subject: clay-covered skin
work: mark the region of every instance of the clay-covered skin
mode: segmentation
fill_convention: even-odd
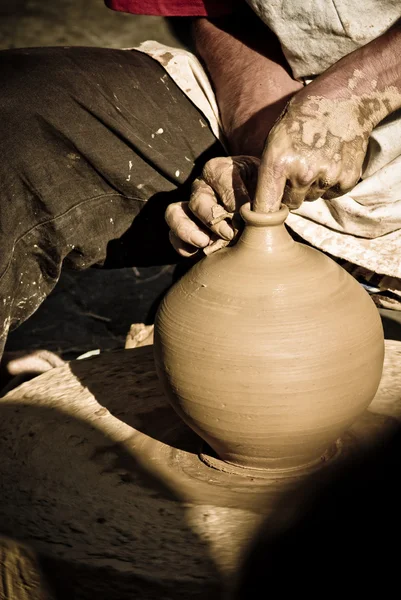
[[[235,156],[233,157],[217,157],[208,161],[204,166],[200,177],[193,182],[190,200],[186,202],[173,203],[168,206],[166,212],[166,221],[170,228],[170,241],[179,254],[186,257],[193,255],[202,247],[208,253],[216,248],[216,242],[223,240],[228,243],[237,233],[234,215],[239,213],[240,207],[254,198],[257,182],[258,170],[260,162],[257,158],[249,156]]]
[[[377,309],[364,289],[338,265],[319,251],[293,241],[283,225],[288,209],[284,206],[278,213],[258,214],[243,206],[242,214],[247,224],[237,244],[222,250],[200,261],[170,291],[162,302],[155,324],[155,358],[157,371],[172,404],[179,414],[217,453],[221,459],[242,466],[261,468],[293,468],[317,460],[368,406],[373,399],[381,378],[384,351],[383,330]]]
[[[270,132],[262,159],[259,177],[258,190],[255,200],[255,210],[268,211],[277,211],[282,201],[291,209],[297,209],[304,200],[314,200],[321,197],[328,199],[338,197],[350,191],[360,180],[364,160],[370,135],[375,125],[396,107],[400,97],[399,91],[393,85],[381,91],[376,89],[377,81],[370,81],[369,90],[361,91],[360,86],[366,87],[362,73],[356,69],[347,84],[347,96],[331,98],[329,93],[320,96],[315,84],[301,91],[291,100],[281,118]]]
[[[281,202],[292,208],[298,208],[304,200],[311,200],[321,197],[328,199],[338,197],[350,191],[360,179],[369,138],[374,128],[385,118],[401,107],[401,62],[400,57],[401,19],[386,33],[344,57],[293,96],[282,116],[270,132],[263,153],[254,205],[255,210],[265,212],[278,210]]]

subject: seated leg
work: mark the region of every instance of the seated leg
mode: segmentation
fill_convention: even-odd
[[[157,62],[139,51],[73,47],[7,50],[0,52],[0,78],[2,85],[0,96],[0,356],[10,327],[15,328],[34,312],[56,284],[63,264],[80,270],[95,265],[111,267],[170,264],[179,259],[168,242],[168,229],[164,221],[164,210],[169,203],[187,199],[193,178],[199,173],[205,160],[225,153],[201,114]]]

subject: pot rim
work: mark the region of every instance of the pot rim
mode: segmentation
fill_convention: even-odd
[[[248,226],[249,225],[259,227],[280,225],[284,223],[289,213],[288,207],[282,204],[278,211],[267,213],[256,212],[252,210],[250,201],[240,208],[240,213],[242,218]]]

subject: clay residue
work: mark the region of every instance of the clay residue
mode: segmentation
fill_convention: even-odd
[[[174,57],[172,53],[166,51],[158,57],[159,62],[164,66],[168,65],[168,64]]]
[[[400,101],[400,93],[396,87],[392,86],[382,91],[372,90],[372,92],[361,94],[353,94],[348,98],[333,99],[320,96],[310,96],[297,106],[293,106],[294,117],[289,128],[289,132],[301,132],[300,142],[308,147],[320,147],[324,146],[329,135],[340,139],[344,142],[351,142],[360,137],[366,137],[379,122],[392,111],[396,109]]]
[[[328,199],[340,196],[348,192],[356,185],[360,178],[370,135],[372,131],[383,119],[400,106],[401,92],[394,86],[389,86],[379,91],[376,81],[367,82],[360,71],[355,70],[347,83],[345,95],[343,90],[338,98],[312,94],[305,89],[305,94],[298,94],[291,100],[282,116],[270,132],[259,172],[258,188],[254,204],[255,210],[266,212],[277,210],[282,200],[292,209],[298,208],[304,200],[314,200],[323,196]]]

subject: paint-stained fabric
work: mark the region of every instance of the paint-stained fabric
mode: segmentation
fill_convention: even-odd
[[[6,49],[0,53],[0,79],[3,83],[0,99],[0,240],[0,359],[9,328],[17,327],[32,314],[56,285],[63,265],[79,270],[97,265],[111,268],[171,264],[180,260],[170,244],[164,214],[169,203],[188,200],[192,180],[200,173],[205,160],[225,153],[202,114],[177,86],[160,64],[142,52],[95,48],[61,48]]]

